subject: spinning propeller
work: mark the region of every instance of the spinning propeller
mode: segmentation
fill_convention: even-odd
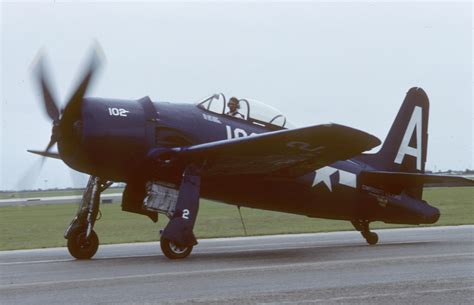
[[[73,93],[62,109],[53,95],[53,87],[46,59],[42,51],[37,57],[33,64],[33,75],[41,93],[43,108],[52,122],[52,131],[50,140],[44,151],[36,150],[27,150],[28,152],[40,155],[42,156],[41,160],[26,171],[21,180],[17,182],[17,189],[28,189],[32,188],[37,179],[47,157],[61,159],[60,154],[50,151],[54,144],[58,143],[58,149],[66,153],[74,150],[82,132],[81,113],[83,98],[95,74],[102,64],[103,53],[97,42],[92,49],[89,59],[85,66],[86,68],[81,79]],[[74,187],[83,187],[83,182],[79,182],[78,173],[71,169],[71,175]]]
[[[84,74],[76,88],[64,107],[60,109],[52,93],[52,87],[45,61],[44,56],[39,56],[36,64],[33,69],[43,98],[43,105],[46,113],[52,122],[52,131],[50,140],[44,151],[27,150],[30,152],[43,156],[43,162],[45,157],[59,157],[55,154],[49,152],[53,145],[64,140],[72,140],[81,134],[81,107],[84,96],[96,71],[100,68],[102,61],[101,51],[100,47],[96,44],[92,51]]]

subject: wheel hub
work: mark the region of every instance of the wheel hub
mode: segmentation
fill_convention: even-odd
[[[181,254],[185,252],[186,252],[187,248],[188,247],[180,247],[176,245],[172,242],[171,241],[169,242],[170,248],[171,250],[177,254]]]
[[[78,243],[80,248],[82,249],[86,249],[90,247],[91,243],[89,239],[87,238],[85,233],[83,233],[78,236]]]

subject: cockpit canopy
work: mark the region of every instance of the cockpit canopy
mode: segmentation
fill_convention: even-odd
[[[289,123],[284,115],[278,110],[261,102],[254,100],[241,98],[243,99],[238,99],[240,107],[236,110],[243,116],[243,121],[244,119],[256,125],[267,127],[270,123],[270,125],[282,128],[293,128],[292,124]],[[222,92],[211,96],[197,103],[198,107],[217,114],[224,115],[230,111],[229,107],[228,107],[226,98]],[[234,117],[237,119],[242,119],[242,118]]]

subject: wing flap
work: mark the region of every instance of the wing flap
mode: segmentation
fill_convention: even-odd
[[[353,156],[370,149],[380,144],[379,139],[365,132],[337,124],[325,124],[295,129],[272,132],[247,137],[202,144],[180,148],[178,153],[183,158],[204,163],[203,174],[214,175],[259,174],[266,174],[271,173],[286,176],[297,176],[333,163],[339,160],[345,160]]]

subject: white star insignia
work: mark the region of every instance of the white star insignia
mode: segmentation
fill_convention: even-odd
[[[331,175],[338,171],[337,169],[330,167],[326,166],[315,171],[315,175],[314,180],[312,184],[312,188],[322,182],[326,185],[328,189],[332,192],[332,190]]]

